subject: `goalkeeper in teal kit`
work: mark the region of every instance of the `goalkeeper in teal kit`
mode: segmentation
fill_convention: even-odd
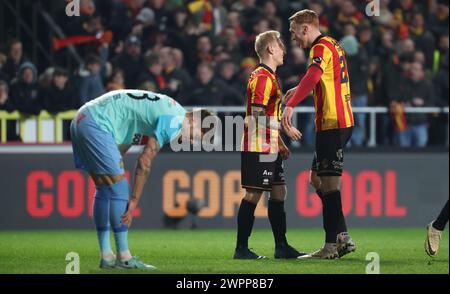
[[[191,144],[195,141],[201,140],[203,134],[211,129],[201,129],[201,121],[211,114],[205,110],[196,110],[192,112],[188,112],[173,99],[168,96],[147,91],[133,90],[121,90],[108,93],[87,103],[81,107],[71,124],[71,134],[75,166],[88,172],[94,181],[96,188],[93,207],[93,214],[101,253],[100,268],[125,268],[156,269],[151,265],[145,264],[136,257],[131,255],[128,245],[127,233],[132,221],[132,212],[137,206],[142,193],[143,187],[149,174],[152,162],[162,146],[174,140],[184,140]],[[143,150],[138,159],[135,170],[134,179],[130,190],[128,182],[124,176],[124,166],[122,157],[132,145],[144,145]],[[116,255],[112,252],[109,236],[112,228],[116,245]]]

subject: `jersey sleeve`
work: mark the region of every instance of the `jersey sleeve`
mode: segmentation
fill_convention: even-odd
[[[154,130],[154,136],[157,140],[160,146],[161,147],[168,143],[180,133],[182,124],[182,117],[178,116],[165,115],[159,117],[156,123],[156,126]]]
[[[321,44],[316,44],[311,48],[310,53],[309,59],[310,65],[308,66],[316,66],[322,70],[323,73],[329,64],[331,62],[332,54],[331,52],[325,45]]]
[[[259,75],[253,79],[250,83],[250,89],[252,94],[251,97],[251,105],[258,106],[266,107],[270,98],[270,94],[272,91],[273,83],[271,79],[266,75]]]

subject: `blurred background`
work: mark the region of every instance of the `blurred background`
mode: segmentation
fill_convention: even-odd
[[[74,1],[38,0],[0,0],[0,174],[1,196],[6,202],[6,212],[0,216],[0,229],[23,228],[83,228],[92,226],[90,219],[93,186],[87,176],[73,169],[68,127],[78,107],[108,91],[129,88],[143,89],[168,94],[186,107],[207,106],[222,118],[226,115],[243,115],[246,80],[258,63],[254,50],[255,35],[270,29],[281,31],[287,48],[285,63],[277,72],[284,92],[296,85],[306,70],[309,52],[297,47],[290,39],[288,17],[299,10],[309,8],[319,13],[322,32],[336,38],[346,51],[356,123],[346,159],[346,172],[343,178],[344,208],[351,224],[358,226],[423,226],[437,213],[448,197],[449,0],[382,0],[376,1],[354,0],[278,0],[86,0]],[[175,154],[164,151],[155,164],[141,207],[142,213],[136,222],[137,227],[176,227],[190,213],[194,221],[185,226],[233,227],[236,210],[243,193],[240,187],[240,162],[238,153]],[[295,226],[319,226],[320,204],[308,187],[307,176],[314,144],[313,102],[310,96],[296,111],[295,123],[303,134],[302,142],[290,144],[294,156],[286,163],[289,189],[289,221]],[[368,16],[366,11],[367,4],[374,5],[380,16]],[[126,159],[127,169],[132,171],[137,150]],[[258,218],[266,215],[265,206],[261,203]]]

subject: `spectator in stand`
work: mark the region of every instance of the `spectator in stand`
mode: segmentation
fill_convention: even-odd
[[[437,5],[436,10],[429,15],[428,22],[428,26],[435,36],[440,35],[447,33],[448,35],[449,21],[449,0],[437,0]]]
[[[274,0],[267,0],[264,2],[263,9],[263,13],[264,17],[269,23],[269,25],[270,29],[282,32],[282,21],[279,16],[278,18],[277,11],[277,6]]]
[[[106,90],[107,92],[115,90],[118,90],[125,89],[125,81],[124,74],[123,70],[119,69],[115,69],[117,70],[114,70],[109,79],[107,83]]]
[[[15,107],[11,101],[9,94],[9,89],[8,85],[5,80],[0,80],[0,111],[14,112],[15,108]],[[6,135],[7,141],[21,141],[21,137],[17,135],[16,129],[16,125],[15,121],[7,121],[6,127],[7,129]],[[1,129],[0,131],[0,136],[1,134]]]
[[[404,85],[400,85],[404,99],[400,100],[405,106],[418,107],[422,107],[432,105],[434,102],[434,92],[432,83],[428,80],[426,80],[424,70],[422,64],[414,61],[409,68]],[[428,121],[427,114],[417,113],[413,114],[405,114],[406,122],[406,127],[404,130],[397,133],[397,139],[400,146],[405,147],[426,147],[428,140]]]
[[[305,55],[305,51],[297,46],[291,48],[290,57],[286,60],[290,61],[280,68],[278,75],[283,83],[283,88],[285,91],[294,87],[297,86],[307,69],[307,59]],[[302,139],[300,143],[304,146],[314,146],[315,134],[314,113],[302,113],[300,114],[296,114],[299,122],[298,126],[302,133]],[[312,96],[308,96],[305,100],[302,105],[312,107],[314,106],[314,102]],[[288,137],[287,141],[291,141]]]
[[[236,34],[239,39],[242,39],[246,37],[246,34],[242,26],[241,25],[240,19],[241,19],[240,13],[237,11],[231,11],[228,13],[227,20],[228,26],[230,26],[235,30]]]
[[[356,28],[351,24],[347,24],[345,27],[345,37],[340,41],[344,50],[346,53],[348,72],[351,79],[350,88],[351,86],[351,101],[352,107],[368,107],[368,87],[367,89],[369,66],[369,57],[364,47],[360,46],[355,36],[356,34]],[[354,113],[354,122],[355,124],[352,136],[349,142],[352,146],[356,146],[358,147],[363,146],[366,138],[366,113]]]
[[[214,57],[212,53],[213,49],[212,41],[209,35],[205,34],[199,36],[196,42],[196,46],[194,48],[195,51],[190,54],[191,58],[187,59],[187,66],[188,70],[191,74],[195,74],[197,70],[198,65],[203,63],[210,64],[212,63]]]
[[[449,107],[449,55],[447,54],[441,57],[441,64],[440,68],[433,81],[434,85],[436,101],[435,102],[436,106],[445,107]],[[448,114],[439,114],[434,118],[432,122],[432,126],[431,130],[435,130],[434,134],[435,136],[434,143],[440,145],[444,145],[448,147],[449,143],[449,121]]]
[[[48,88],[42,89],[40,94],[43,102],[43,109],[53,114],[73,109],[77,109],[81,106],[78,104],[78,93],[69,82],[69,76],[66,70],[61,68],[57,68],[53,71],[53,75],[51,84]],[[70,140],[70,121],[63,121],[63,140]]]
[[[6,55],[0,53],[0,81],[4,81],[8,82],[9,80],[8,76],[3,70],[4,64],[6,63],[7,59]]]
[[[221,43],[218,47],[216,51],[217,52],[223,52],[227,54],[237,65],[242,58],[242,56],[240,48],[240,41],[237,35],[235,30],[230,26],[226,26],[228,27],[225,27],[222,33]]]
[[[23,51],[23,46],[21,41],[17,39],[11,39],[8,44],[8,58],[2,69],[3,73],[7,75],[9,83],[16,78],[19,71],[20,66],[27,60],[24,56]]]
[[[415,48],[421,51],[425,54],[425,68],[428,69],[432,68],[434,49],[435,51],[435,39],[433,35],[430,31],[426,29],[424,15],[420,12],[416,12],[413,14],[413,18],[409,27],[409,37],[413,40],[415,44]]]
[[[138,80],[139,76],[145,69],[145,62],[143,57],[141,53],[141,43],[138,37],[130,35],[125,43],[125,52],[122,52],[113,59],[112,62],[114,68],[119,68],[123,70],[125,74],[125,84],[127,88],[136,88],[138,84]]]
[[[185,99],[185,94],[192,85],[192,80],[186,70],[177,64],[177,54],[182,54],[180,50],[168,47],[163,47],[160,52],[160,56],[163,68],[163,75],[165,76],[168,85],[166,90],[166,94],[177,100],[181,104],[185,104],[180,100]]]
[[[237,91],[229,87],[224,83],[214,77],[214,70],[210,64],[203,63],[198,66],[197,74],[197,78],[188,98],[189,105],[199,105],[203,106],[214,105],[242,105],[242,98]]]
[[[167,81],[163,74],[163,67],[161,61],[161,59],[159,55],[153,53],[147,56],[145,61],[146,67],[146,71],[141,74],[138,79],[138,84],[141,85],[145,82],[154,84],[154,88],[156,89],[156,92],[165,93],[167,86]]]
[[[37,70],[34,64],[30,62],[24,62],[19,69],[18,78],[12,81],[11,85],[10,94],[12,103],[18,111],[24,114],[31,115],[38,115],[42,108],[42,102],[38,94]]]
[[[219,36],[222,32],[226,25],[228,12],[226,8],[223,4],[223,0],[211,0],[212,10],[212,32],[214,36]]]
[[[101,60],[98,56],[94,55],[88,55],[85,64],[85,68],[80,70],[79,74],[81,79],[79,101],[78,105],[82,105],[89,101],[98,97],[104,94],[105,92],[101,75],[100,73],[101,69]]]
[[[43,109],[51,113],[56,113],[78,108],[79,106],[77,103],[77,93],[73,87],[68,83],[69,79],[69,76],[66,70],[60,68],[56,68],[53,73],[51,85],[47,88],[41,90],[41,95],[43,103]]]
[[[322,1],[318,0],[311,0],[313,1],[309,1],[308,5],[309,9],[313,10],[319,17],[319,27],[321,32],[325,34],[329,32],[330,28],[330,23],[327,12],[325,14],[325,9]],[[296,47],[298,46],[293,46]]]
[[[361,22],[364,16],[362,12],[358,10],[352,0],[343,0],[336,20],[332,22],[332,35],[337,39],[341,38],[344,31],[345,24],[352,24],[357,27]]]

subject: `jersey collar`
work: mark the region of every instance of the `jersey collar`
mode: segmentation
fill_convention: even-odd
[[[259,67],[262,67],[269,71],[271,74],[275,74],[273,70],[268,66],[265,64],[261,63],[260,62]]]
[[[327,35],[321,34],[313,41],[313,42],[311,46],[311,48],[319,42],[321,38],[325,37]]]

